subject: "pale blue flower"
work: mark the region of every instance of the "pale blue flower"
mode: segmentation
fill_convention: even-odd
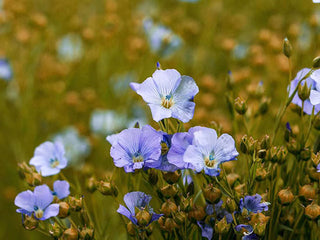
[[[80,136],[78,131],[76,128],[71,126],[67,128],[53,137],[53,141],[61,142],[64,146],[65,150],[65,155],[68,160],[68,165],[72,165],[77,167],[82,165],[84,158],[88,156],[90,152],[90,145],[89,140],[85,137]]]
[[[65,152],[63,144],[60,142],[51,142],[47,141],[38,146],[35,150],[33,158],[29,161],[30,165],[34,165],[37,171],[43,176],[49,176],[54,175],[60,172],[60,170],[66,167],[67,165],[67,160],[65,156]]]
[[[53,196],[57,196],[57,198],[61,200],[62,199],[66,198],[70,193],[70,185],[67,181],[63,180],[56,180],[53,185],[53,190],[52,194]]]
[[[21,208],[16,210],[19,213],[25,214],[30,216],[34,213],[35,218],[41,220],[45,220],[51,217],[57,216],[59,213],[59,204],[51,204],[54,198],[48,186],[46,185],[36,186],[33,192],[29,190],[20,193],[16,196],[15,201],[15,205]]]
[[[244,198],[240,199],[240,205],[241,213],[245,208],[248,212],[257,213],[264,211],[268,211],[268,205],[270,205],[270,203],[268,202],[261,202],[262,198],[261,195],[257,194],[256,194],[252,196],[245,196]]]
[[[137,169],[146,168],[155,168],[160,166],[161,162],[160,156],[161,154],[161,142],[163,138],[162,134],[151,127],[147,125],[141,128],[143,129],[135,128],[126,129],[119,133],[107,137],[107,140],[112,144],[110,154],[114,161],[115,166],[119,167],[123,167],[126,172],[133,172]]]
[[[206,239],[211,240],[213,236],[213,233],[214,231],[212,226],[208,224],[204,221],[197,221],[197,225],[201,228],[201,233],[203,238],[208,238]]]
[[[131,83],[131,88],[139,94],[149,106],[151,110],[153,118],[157,122],[163,119],[172,117],[180,120],[183,122],[187,122],[193,118],[195,104],[193,100],[195,95],[198,93],[199,89],[194,80],[188,76],[181,76],[179,72],[174,69],[169,69],[165,70],[156,70],[151,77],[147,78],[142,84],[135,83]]]
[[[152,197],[142,192],[138,192],[133,192],[127,193],[124,197],[124,201],[127,207],[127,208],[120,204],[119,208],[118,208],[117,212],[125,216],[130,220],[136,225],[138,225],[138,222],[136,216],[136,208],[140,210],[146,209],[151,215],[151,219],[149,223],[145,225],[148,225],[154,221],[159,219],[162,215],[163,214],[158,214],[154,213],[152,208],[148,205]]]
[[[79,60],[83,55],[83,46],[82,39],[79,35],[70,33],[64,36],[58,41],[57,48],[59,58],[63,61],[69,62],[73,62]]]
[[[246,58],[248,54],[249,48],[246,44],[237,44],[234,48],[232,53],[234,58],[238,60],[242,60]]]
[[[2,79],[6,81],[10,81],[11,80],[13,76],[13,72],[10,64],[7,59],[3,58],[0,58],[0,79]]]

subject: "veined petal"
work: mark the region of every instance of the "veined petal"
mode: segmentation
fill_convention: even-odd
[[[180,120],[185,123],[190,121],[193,117],[194,114],[195,104],[194,102],[186,101],[178,101],[174,100],[175,102],[173,106],[171,107],[172,113],[172,117]]]
[[[312,105],[315,105],[320,104],[320,93],[319,91],[311,90],[310,95],[310,101]]]
[[[46,166],[41,166],[40,169],[39,173],[40,172],[42,176],[46,177],[47,176],[51,176],[56,174],[60,172],[60,169],[58,168],[53,168]]]
[[[132,215],[135,215],[135,207],[142,208],[142,207],[146,207],[149,203],[151,199],[151,196],[146,194],[142,192],[136,191],[137,192],[133,192],[127,193],[124,197],[124,201],[125,203]]]
[[[204,156],[209,156],[214,149],[215,145],[217,141],[217,134],[215,130],[214,129],[206,128],[205,129],[198,131],[194,132],[193,145],[197,146],[198,148]]]
[[[184,152],[183,161],[192,164],[197,172],[199,172],[203,169],[205,165],[204,164],[204,160],[203,155],[197,147],[193,145],[190,145],[186,150],[185,154]]]
[[[134,218],[132,216],[130,212],[127,208],[120,204],[119,208],[118,208],[117,212],[125,216],[135,224],[137,225],[137,220]]]
[[[144,81],[144,82],[139,85],[139,88],[137,88],[137,85],[134,85],[137,90],[136,92],[142,97],[145,102],[155,104],[161,104],[161,97],[156,85],[155,86],[154,80],[150,77]]]
[[[35,203],[36,206],[43,210],[50,205],[50,204],[53,200],[53,197],[50,188],[46,185],[43,185],[35,187],[34,191]]]
[[[194,96],[199,92],[199,89],[194,80],[194,79],[188,76],[183,75],[181,78],[181,81],[177,89],[173,95],[174,99],[175,100],[180,102],[181,101],[188,101],[193,100]]]
[[[29,212],[33,212],[34,211],[35,199],[34,194],[32,191],[28,190],[23,192],[22,192],[17,195],[14,202],[16,206],[20,207],[23,210],[25,210]]]
[[[50,205],[45,209],[43,213],[43,217],[39,219],[41,220],[45,220],[50,218],[51,217],[57,216],[59,213],[59,204],[52,204]]]
[[[155,85],[162,98],[162,96],[166,96],[174,93],[179,85],[181,81],[181,76],[179,72],[174,69],[167,69],[165,70],[157,70],[153,73],[152,77]]]
[[[217,140],[215,145],[214,148],[215,157],[219,162],[223,162],[235,159],[235,157],[239,155],[235,147],[235,142],[233,138],[230,135],[226,134],[222,134]]]
[[[126,165],[133,162],[129,154],[121,145],[117,144],[115,144],[115,145],[111,147],[110,154],[114,161],[115,166],[119,167],[123,167]]]
[[[154,121],[158,122],[163,119],[166,118],[170,118],[172,115],[172,110],[170,109],[165,108],[159,104],[150,104],[152,103],[148,104],[151,110]]]

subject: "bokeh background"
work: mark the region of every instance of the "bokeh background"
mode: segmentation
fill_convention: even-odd
[[[313,58],[319,55],[320,6],[309,0],[253,0],[249,1],[227,0],[201,0],[197,1],[161,0],[48,0],[0,0],[0,149],[1,155],[0,180],[0,212],[1,216],[0,239],[46,239],[38,233],[25,230],[21,225],[21,216],[15,212],[14,199],[17,194],[29,187],[19,177],[17,166],[18,162],[29,161],[36,146],[47,140],[60,139],[65,143],[72,164],[66,171],[65,175],[75,175],[84,168],[91,168],[103,175],[114,168],[105,137],[133,125],[137,120],[142,124],[150,121],[150,111],[140,98],[128,87],[131,81],[142,82],[154,72],[158,60],[163,68],[175,68],[182,74],[192,76],[200,87],[200,92],[196,97],[196,107],[194,119],[186,126],[197,124],[208,126],[219,123],[225,132],[231,132],[231,120],[226,99],[226,78],[231,74],[237,94],[250,102],[253,114],[258,107],[261,93],[270,99],[272,108],[259,121],[263,123],[254,134],[263,133],[272,126],[277,107],[283,101],[288,81],[289,62],[282,53],[283,38],[288,37],[293,47],[292,65],[295,73],[301,68],[310,66]],[[103,213],[99,221],[100,227],[106,228],[108,240],[126,238],[125,229],[120,225],[120,218],[114,213],[118,205],[111,200],[96,193],[94,202],[90,201],[92,211]]]

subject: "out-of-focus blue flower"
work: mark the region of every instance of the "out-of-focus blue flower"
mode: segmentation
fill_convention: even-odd
[[[310,100],[313,99],[315,106],[315,115],[320,109],[320,104],[315,105],[317,101],[316,97],[313,92],[308,99],[304,101],[304,106],[303,110],[305,113],[310,115],[312,112],[313,106]],[[291,81],[289,94],[292,95],[292,94],[300,80],[309,73],[310,69],[308,68],[304,68],[297,73],[297,75],[294,80]],[[320,89],[320,85],[318,85],[314,78],[317,78],[317,74],[318,74],[320,70],[317,70],[310,76],[301,82],[301,84],[307,83],[308,87],[311,87],[311,93],[313,89],[314,90],[319,91],[316,89]],[[297,92],[292,100],[292,104],[293,103],[301,107],[302,107],[302,101],[299,97]]]
[[[248,53],[249,47],[247,45],[243,44],[239,44],[235,46],[233,50],[233,57],[238,60],[242,60],[245,59]]]
[[[138,225],[138,223],[135,210],[136,208],[140,210],[146,209],[152,216],[150,222],[146,225],[148,225],[154,221],[159,219],[162,215],[163,214],[158,214],[154,213],[152,208],[150,206],[149,208],[149,203],[152,197],[142,192],[136,191],[138,192],[133,192],[127,193],[124,197],[124,201],[127,207],[127,208],[120,204],[119,208],[118,208],[117,212],[125,216],[130,220],[136,225]]]
[[[268,205],[270,205],[270,203],[268,202],[261,202],[262,198],[259,194],[256,194],[252,196],[245,196],[244,198],[240,199],[240,205],[241,213],[245,208],[248,212],[257,213],[264,211],[268,211]]]
[[[127,117],[123,115],[111,110],[94,110],[92,114],[91,113],[90,125],[91,131],[96,134],[105,136],[119,131],[126,127],[127,123]]]
[[[312,29],[311,29],[309,24],[305,22],[306,23],[302,23],[300,27],[300,33],[297,40],[297,43],[300,49],[303,49],[301,50],[306,51],[310,47],[312,40]]]
[[[197,225],[201,228],[202,237],[207,239],[210,240],[212,239],[214,230],[213,230],[212,226],[211,226],[203,221],[197,221]]]
[[[172,32],[172,30],[165,26],[160,24],[155,24],[152,19],[148,18],[146,18],[143,23],[145,33],[148,39],[151,50],[154,53],[159,54],[163,57],[169,57],[177,50],[181,47],[182,43],[182,42],[181,38]]]
[[[193,133],[194,137],[191,145],[188,146],[183,156],[183,162],[191,163],[197,172],[204,170],[205,174],[212,176],[219,176],[219,165],[224,162],[228,161],[235,160],[238,155],[238,153],[235,147],[235,141],[231,136],[227,134],[223,134],[218,138],[215,130],[208,128],[202,128],[202,129]]]
[[[2,79],[6,81],[10,81],[11,80],[13,76],[13,72],[10,64],[7,59],[3,58],[0,58],[0,79]]]
[[[319,171],[320,173],[320,164],[318,164],[316,168],[318,173]]]
[[[70,195],[70,189],[69,191],[70,186],[68,182],[63,180],[64,181],[58,180],[56,180],[53,185],[53,190],[52,195],[57,196],[58,199],[63,199]]]
[[[30,216],[34,213],[35,218],[41,220],[45,220],[51,217],[59,215],[59,204],[51,204],[53,200],[53,196],[48,186],[46,185],[36,186],[33,192],[29,190],[22,192],[17,195],[15,199],[15,205],[21,208],[16,210],[19,213],[26,214]]]
[[[320,0],[313,0],[313,3],[320,3]]]
[[[107,139],[112,145],[110,152],[110,154],[114,161],[115,166],[119,167],[123,167],[126,172],[134,172],[135,169],[148,168],[156,168],[160,166],[161,162],[160,156],[161,154],[161,142],[163,138],[162,134],[151,127],[147,125],[141,128],[143,129],[133,128],[124,130],[118,134],[115,134],[107,137]]]
[[[213,204],[208,204],[206,207],[206,213],[209,215],[213,215],[215,213],[216,216],[219,221],[226,217],[226,220],[228,224],[233,222],[233,218],[231,213],[229,213],[226,209],[222,208],[223,201],[221,199],[217,204],[211,205]]]
[[[193,118],[195,104],[193,100],[195,95],[198,93],[199,89],[194,80],[188,76],[181,76],[179,72],[174,69],[168,69],[166,70],[156,70],[151,77],[147,78],[142,84],[134,83],[130,84],[131,88],[139,94],[149,106],[151,110],[153,118],[157,122],[163,119],[172,117],[180,120],[183,122],[187,122]]]
[[[60,142],[51,142],[47,141],[38,146],[35,150],[33,158],[29,161],[30,165],[34,165],[37,171],[43,176],[49,176],[54,175],[60,172],[60,170],[66,167],[68,162],[65,156],[65,150],[63,144]]]
[[[129,90],[129,86],[130,82],[132,82],[136,81],[137,77],[135,73],[134,72],[130,72],[122,74],[117,74],[110,77],[109,81],[111,87],[112,85],[113,91],[117,96],[121,96],[126,93],[127,90]]]
[[[253,232],[254,230],[252,226],[251,225],[241,224],[240,224],[235,227],[235,229],[236,231],[241,232],[245,235],[242,238],[242,240],[257,240],[260,238],[255,234]]]
[[[79,35],[75,34],[68,34],[64,36],[58,41],[57,47],[58,55],[61,60],[67,62],[73,62],[79,60],[83,55],[83,46],[82,39]]]
[[[168,156],[168,161],[172,164],[176,165],[177,167],[181,169],[185,169],[189,168],[192,169],[194,168],[191,163],[186,162],[183,160],[183,156],[185,152],[189,145],[192,145],[193,137],[194,137],[193,133],[197,131],[205,128],[197,126],[195,127],[190,128],[188,132],[183,132],[175,133],[172,138],[171,141],[171,148],[169,149]]]
[[[88,139],[79,135],[79,133],[77,129],[73,127],[69,127],[57,134],[53,137],[53,141],[61,142],[64,146],[65,150],[65,155],[68,160],[68,165],[72,165],[77,167],[82,165],[81,163],[83,162],[84,158],[88,156],[90,152],[90,144]]]

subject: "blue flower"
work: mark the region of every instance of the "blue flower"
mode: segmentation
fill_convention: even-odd
[[[319,171],[320,173],[320,164],[318,164],[316,168],[318,173]]]
[[[105,136],[109,134],[112,134],[126,127],[127,123],[127,118],[123,115],[111,110],[94,110],[92,114],[91,113],[90,125],[91,131],[92,131],[96,134]]]
[[[310,77],[311,78],[314,80],[314,83],[312,87],[311,86],[310,97],[310,103],[313,105],[315,105],[315,113],[317,113],[320,109],[320,70],[317,70],[313,72]]]
[[[168,161],[172,164],[176,165],[177,167],[181,169],[185,169],[189,168],[192,169],[194,168],[192,164],[187,162],[183,161],[183,156],[188,146],[192,145],[193,138],[194,136],[194,132],[198,131],[206,128],[197,126],[195,127],[190,128],[188,132],[183,132],[175,133],[172,138],[171,141],[171,146],[168,153]]]
[[[252,226],[251,225],[241,224],[240,224],[235,227],[235,230],[239,232],[241,231],[244,235],[242,238],[242,240],[257,240],[260,238],[255,234],[253,232],[254,230]]]
[[[238,155],[238,153],[235,147],[235,141],[231,136],[227,134],[223,134],[218,138],[215,130],[208,128],[202,128],[202,129],[193,133],[194,137],[191,145],[188,146],[183,156],[183,161],[191,164],[197,172],[204,170],[205,174],[212,176],[219,176],[219,165],[224,162],[228,161],[235,160]]]
[[[193,100],[195,95],[198,93],[199,89],[194,80],[188,76],[181,76],[179,72],[173,69],[168,69],[166,70],[156,70],[151,77],[147,78],[142,84],[134,83],[130,84],[131,88],[139,94],[149,106],[151,110],[153,118],[157,122],[163,119],[172,117],[180,120],[183,122],[187,122],[193,118],[195,104]]]
[[[211,240],[213,236],[213,231],[214,233],[213,227],[203,221],[197,221],[197,225],[201,228],[202,237],[204,238],[208,238],[206,239]]]
[[[13,72],[10,64],[7,59],[1,58],[0,59],[0,79],[6,80],[7,81],[11,80],[13,76]]]
[[[58,215],[59,211],[59,204],[51,204],[53,200],[53,196],[48,186],[46,185],[36,186],[33,192],[29,190],[22,192],[17,195],[15,199],[15,205],[21,208],[16,210],[19,213],[26,214],[30,216],[34,213],[35,218],[41,220],[45,220],[51,217]]]
[[[79,60],[83,55],[83,45],[82,40],[80,36],[76,34],[67,34],[60,39],[57,46],[58,55],[61,60],[67,62],[73,62]]]
[[[119,208],[118,208],[117,212],[125,216],[130,220],[137,226],[138,222],[136,216],[136,211],[135,213],[136,207],[138,210],[142,210],[146,209],[152,216],[150,222],[146,225],[148,225],[154,221],[159,219],[162,215],[163,214],[158,214],[154,213],[152,208],[150,206],[149,208],[149,203],[152,197],[142,192],[136,191],[138,192],[133,192],[127,193],[124,197],[124,201],[127,207],[127,208],[120,204]]]
[[[245,208],[248,212],[257,213],[264,211],[268,211],[268,205],[270,205],[270,203],[268,202],[262,202],[261,204],[262,197],[258,194],[253,195],[255,196],[245,196],[244,198],[240,199],[240,205],[241,213]]]
[[[43,176],[49,176],[54,175],[60,172],[60,170],[66,167],[67,165],[67,160],[65,156],[65,152],[63,144],[59,142],[51,142],[47,141],[38,146],[35,150],[33,158],[29,161],[30,165],[34,165],[37,171]]]
[[[169,57],[177,50],[181,47],[182,43],[182,42],[181,38],[172,32],[172,30],[165,26],[160,24],[154,24],[153,20],[149,19],[151,18],[146,18],[143,23],[145,33],[148,39],[151,49],[153,53],[159,54],[163,57]]]
[[[226,217],[226,220],[228,224],[233,222],[233,218],[231,213],[229,213],[226,209],[222,208],[223,201],[221,199],[217,204],[211,205],[213,204],[208,204],[206,207],[206,213],[209,215],[213,215],[215,212],[216,217],[219,221]]]
[[[310,115],[312,113],[313,105],[317,105],[315,107],[315,115],[320,109],[320,102],[316,104],[317,100],[317,95],[313,90],[319,91],[320,89],[320,85],[318,85],[314,78],[317,78],[317,74],[319,70],[317,70],[310,76],[301,82],[301,84],[307,83],[308,87],[312,87],[311,88],[310,98],[304,101],[304,108],[303,110],[305,113]],[[294,80],[291,81],[290,88],[290,94],[291,96],[296,87],[298,83],[303,77],[307,75],[310,70],[311,69],[305,68],[304,68],[297,73],[297,75]],[[292,104],[293,103],[301,107],[302,107],[302,101],[299,97],[297,92],[292,100]],[[313,104],[310,101],[312,98]]]
[[[57,196],[57,198],[61,200],[62,199],[66,198],[70,193],[70,189],[69,191],[70,186],[68,182],[63,180],[64,181],[58,180],[54,182],[53,186],[53,190],[52,194],[53,196]]]
[[[83,137],[80,136],[78,130],[73,127],[69,127],[57,134],[52,138],[54,142],[55,141],[60,142],[64,145],[65,149],[65,155],[68,160],[68,165],[72,165],[77,167],[81,167],[83,162],[84,158],[87,157],[90,152],[90,148],[89,141],[87,138]]]
[[[147,125],[141,129],[135,128],[131,128],[124,130],[118,134],[112,135],[107,137],[107,139],[112,145],[110,152],[111,157],[113,158],[115,166],[119,167],[123,167],[126,172],[134,172],[135,169],[148,168],[155,168],[160,166],[161,162],[160,156],[161,154],[161,142],[163,138],[162,134],[151,127],[152,126]]]

